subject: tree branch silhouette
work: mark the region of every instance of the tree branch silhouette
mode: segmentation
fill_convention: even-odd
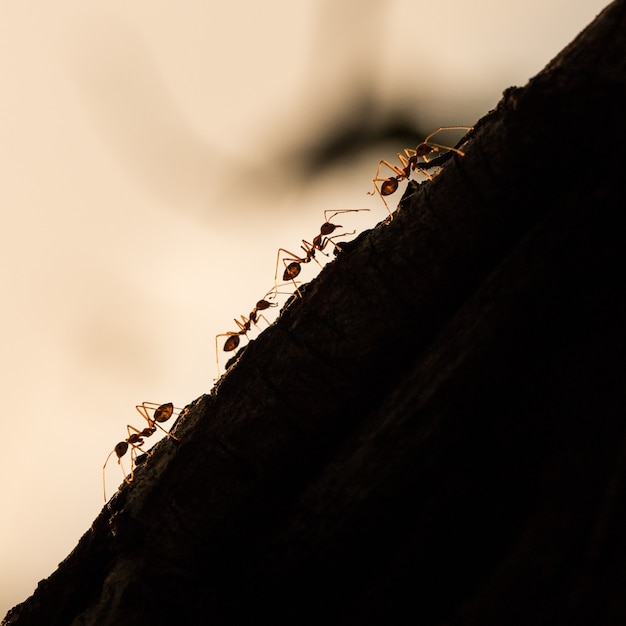
[[[524,87],[508,89],[497,107],[478,122],[464,147],[465,157],[451,155],[432,182],[409,183],[394,219],[360,235],[283,312],[278,321],[251,342],[213,391],[192,403],[173,431],[179,441],[163,440],[105,508],[71,554],[28,600],[11,610],[2,624],[297,624],[377,624],[404,621],[433,624],[567,624],[618,623],[626,618],[626,541],[622,533],[626,519],[625,324],[624,163],[626,92],[626,0],[617,0]]]

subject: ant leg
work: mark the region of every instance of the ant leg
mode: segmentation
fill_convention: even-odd
[[[433,176],[427,171],[415,163],[412,167],[412,170],[425,176],[428,180],[432,181],[433,180]],[[425,162],[428,162],[426,158],[427,157],[423,157]]]
[[[295,279],[300,272],[300,264],[306,261],[293,253],[283,248],[278,249],[275,272],[275,286],[277,289],[277,278],[281,252],[291,255],[282,259],[285,266],[285,270],[283,274],[283,280],[286,281],[291,280],[297,291],[297,285]],[[287,261],[292,261],[288,266]]]
[[[129,485],[134,479],[134,471],[136,463],[137,455],[138,457],[136,450],[137,448],[133,446],[130,453],[131,467],[130,475],[124,478],[125,482]]]
[[[374,187],[382,201],[389,214],[390,219],[393,219],[393,215],[391,210],[385,198],[386,195],[390,195],[396,190],[398,186],[398,182],[397,178],[391,178],[387,179],[374,179]],[[375,182],[382,182],[383,184],[380,190]],[[374,192],[368,192],[368,194],[373,195]]]
[[[302,263],[308,263],[311,259],[315,261],[321,268],[322,266],[319,262],[315,257],[315,250],[323,251],[322,250],[316,240],[318,236],[315,237],[312,244],[307,241],[302,239],[303,245],[300,246],[305,253],[305,257]]]
[[[240,330],[234,334],[241,335],[245,335],[250,329],[251,320],[242,315],[240,316],[243,322],[241,322],[234,318],[234,322]]]
[[[266,317],[262,313],[258,313],[259,310],[264,310],[270,306],[270,303],[265,303],[268,305],[263,308],[257,308],[251,313],[253,314],[250,320],[256,327],[261,318],[269,327],[270,324]],[[276,302],[273,306],[277,306]]]
[[[156,430],[153,420],[151,420],[148,427],[140,431],[140,430],[131,425],[127,425],[128,438],[124,441],[131,447],[131,460],[132,458],[132,451],[144,445],[144,439],[153,435]]]
[[[370,195],[374,195],[374,193],[378,193],[381,197],[384,195],[389,195],[395,191],[396,186],[393,190],[386,193],[384,191],[385,186],[384,183],[394,179],[401,180],[406,177],[405,169],[400,168],[391,164],[388,160],[380,160],[373,182],[375,192],[367,192]],[[381,178],[380,173],[381,168],[384,164],[389,169],[395,174],[395,177]],[[377,187],[376,182],[382,182],[383,191],[382,191]],[[404,168],[408,165],[401,159]]]
[[[125,475],[121,461],[121,457],[125,455],[128,449],[129,445],[125,440],[116,444],[115,448],[111,451],[107,457],[103,466],[103,486],[104,500],[106,504],[107,499],[106,494],[105,473],[106,467],[108,463],[111,456],[115,453],[118,459],[118,463],[122,468],[122,472],[125,481]]]
[[[403,167],[401,168],[395,166],[388,161],[384,160],[379,161],[378,167],[373,181],[382,181],[388,179],[380,178],[380,170],[383,165],[390,169],[397,177],[405,177],[405,171],[408,164],[401,154],[397,155],[401,162]],[[373,195],[373,192],[369,192],[368,191],[369,195]]]
[[[399,153],[398,157],[403,165],[403,169],[393,165],[389,162],[385,160],[380,160],[377,170],[376,175],[372,182],[374,187],[375,192],[368,192],[369,195],[378,194],[383,202],[392,220],[393,219],[392,212],[387,203],[384,197],[392,194],[397,190],[399,181],[403,180],[407,178],[409,165]],[[396,175],[386,178],[381,178],[380,171],[383,164],[387,167]],[[380,188],[376,183],[381,182]]]
[[[134,474],[134,458],[136,458],[136,449],[143,444],[143,439],[139,436],[141,435],[140,431],[129,425],[127,425],[127,430],[130,437],[126,440],[118,443],[112,451],[108,455],[103,466],[103,487],[104,501],[107,502],[106,491],[106,487],[105,470],[111,456],[115,453],[117,457],[118,465],[120,466],[124,482],[129,483],[131,482]],[[128,480],[122,461],[122,457],[127,453],[129,446],[131,449],[131,478]],[[134,434],[130,432],[130,429],[136,431]]]
[[[123,480],[128,483],[128,481],[126,477],[126,473],[124,467],[123,469],[123,464],[120,457],[120,459],[118,459],[118,463],[121,469]],[[131,454],[131,468],[133,463],[132,458],[132,451]]]
[[[141,440],[141,437],[149,437],[156,432],[156,423],[154,419],[149,416],[148,409],[149,407],[145,406],[146,402],[141,405],[136,405],[136,409],[140,414],[148,423],[148,427],[141,431],[130,425],[127,425],[127,429],[129,437],[126,441],[130,444],[143,445],[137,442]],[[131,428],[133,432],[131,434]]]
[[[405,177],[408,177],[410,170],[411,157],[414,150],[409,148],[405,148],[402,153],[397,153],[398,160],[400,161],[403,167],[400,170]]]
[[[261,313],[258,317],[259,319],[263,319],[265,323],[266,323],[269,328],[270,324],[266,317],[262,314]],[[255,323],[256,325],[256,322]]]
[[[145,418],[145,413],[140,409],[146,410],[146,409],[154,411],[154,420],[158,422],[165,422],[174,415],[179,414],[183,410],[173,406],[172,402],[162,404],[151,402],[144,402],[136,407]]]
[[[440,148],[446,151],[451,151],[461,156],[464,156],[464,152],[454,147],[436,143],[432,142],[424,142],[417,147],[426,146],[429,148],[428,153],[424,154],[420,154],[424,161],[424,162],[428,163],[429,161],[427,154],[431,152],[439,152]]]

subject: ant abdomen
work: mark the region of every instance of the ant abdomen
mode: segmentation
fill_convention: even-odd
[[[161,405],[154,410],[153,417],[154,421],[159,422],[164,422],[168,420],[172,416],[174,409],[173,403],[167,403]],[[152,430],[155,432],[156,428]]]
[[[129,445],[126,441],[122,441],[115,445],[114,451],[119,460],[123,455],[125,455],[128,449]]]
[[[239,334],[235,334],[228,337],[224,344],[223,351],[227,352],[235,350],[238,346],[240,342]]]
[[[301,269],[301,264],[298,262],[292,262],[287,265],[283,274],[283,280],[285,281],[292,280],[297,277],[300,273]]]
[[[386,196],[393,194],[398,188],[399,184],[398,179],[394,177],[395,178],[390,178],[384,181],[381,185],[381,195]]]

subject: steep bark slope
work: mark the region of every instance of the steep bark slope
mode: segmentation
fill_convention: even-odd
[[[250,345],[212,393],[193,402],[174,430],[180,441],[163,440],[136,473],[134,482],[116,494],[72,553],[27,601],[11,610],[2,624],[363,624],[398,623],[402,615],[415,624],[626,624],[626,423],[624,165],[626,90],[626,0],[617,0],[525,88],[510,89],[468,138],[463,159],[452,155],[432,183],[409,185],[394,220],[362,234],[285,310],[279,320]]]

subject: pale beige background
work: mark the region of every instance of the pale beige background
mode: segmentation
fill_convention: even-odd
[[[366,195],[378,160],[406,146],[395,145],[359,153],[320,176],[301,178],[291,156],[315,141],[326,120],[350,105],[358,86],[380,110],[403,103],[427,129],[450,124],[471,124],[495,105],[506,87],[527,82],[606,5],[605,0],[411,0],[283,0],[212,2],[208,0],[0,1],[0,191],[1,386],[2,396],[0,482],[0,615],[33,592],[36,582],[50,574],[75,545],[102,507],[101,465],[130,422],[142,427],[133,405],[145,400],[183,405],[211,389],[215,374],[214,335],[234,329],[233,318],[247,313],[272,284],[277,248],[283,246],[297,251],[300,239],[315,236],[325,208],[372,207],[362,220],[350,215],[342,223],[360,228],[373,225],[387,215],[379,200]],[[119,468],[112,462],[107,473],[110,495],[120,482]],[[316,274],[312,263],[305,277]]]

